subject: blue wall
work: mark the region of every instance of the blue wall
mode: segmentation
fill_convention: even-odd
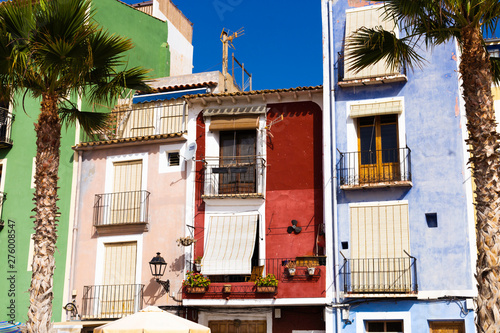
[[[342,152],[347,152],[346,102],[379,98],[404,97],[404,108],[407,146],[411,149],[411,165],[413,186],[409,188],[368,189],[347,191],[339,190],[337,212],[339,235],[339,241],[350,241],[349,228],[349,203],[394,200],[407,200],[409,209],[410,240],[411,254],[417,258],[418,279],[419,291],[452,290],[471,290],[473,286],[467,216],[466,186],[470,186],[467,180],[463,145],[462,128],[465,124],[459,113],[459,90],[457,72],[457,58],[454,42],[434,48],[431,52],[421,52],[427,61],[423,68],[407,73],[409,82],[357,87],[341,88],[336,85],[335,102],[336,134],[337,148]],[[345,11],[347,7],[347,1],[339,1],[334,5],[335,31],[335,57],[342,50],[345,30]],[[429,228],[426,224],[425,213],[438,213],[438,228]],[[340,69],[336,61],[336,78]],[[340,157],[337,152],[335,164]]]

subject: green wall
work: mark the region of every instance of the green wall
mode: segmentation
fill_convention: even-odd
[[[39,102],[27,96],[22,106],[22,96],[18,96],[14,109],[15,120],[12,126],[13,147],[0,149],[0,160],[6,161],[4,191],[8,195],[3,205],[2,218],[5,222],[5,227],[0,233],[0,261],[7,263],[7,269],[0,270],[0,320],[12,320],[26,322],[29,303],[29,289],[31,272],[27,270],[30,235],[34,232],[32,215],[33,201],[33,191],[31,184],[33,159],[36,152],[34,125],[37,119],[40,107]],[[94,0],[96,10],[95,19],[110,32],[132,39],[135,48],[127,53],[128,67],[142,66],[153,70],[149,74],[152,78],[168,76],[170,55],[166,45],[167,37],[167,24],[149,16],[115,0]],[[74,222],[69,220],[71,205],[71,187],[73,171],[73,159],[74,153],[71,148],[75,143],[75,128],[64,126],[62,130],[60,168],[59,166],[59,205],[61,216],[59,221],[57,247],[55,256],[56,266],[54,281],[53,322],[61,321],[61,316],[64,296],[65,268],[68,240],[68,231]],[[8,261],[14,257],[9,257],[9,233],[15,242],[15,263]],[[83,100],[83,109],[90,110],[91,106]],[[10,316],[13,303],[15,307],[14,315]],[[13,227],[9,226],[8,219],[15,222]],[[77,297],[81,297],[83,291],[79,289]],[[13,281],[16,288],[10,288]]]

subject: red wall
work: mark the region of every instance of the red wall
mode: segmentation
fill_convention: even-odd
[[[271,104],[268,114],[268,123],[282,115],[284,120],[273,125],[267,138],[267,177],[266,200],[266,242],[267,258],[292,257],[306,255],[314,255],[318,226],[323,223],[322,176],[322,137],[321,108],[313,102],[300,102],[294,103]],[[288,234],[287,229],[293,219],[297,221],[302,230],[299,234]]]

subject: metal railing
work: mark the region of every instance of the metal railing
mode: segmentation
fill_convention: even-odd
[[[103,141],[107,140],[131,138],[145,136],[151,136],[165,134],[186,133],[186,122],[187,118],[186,111],[186,106],[182,103],[171,101],[158,101],[142,104],[134,104],[132,108],[113,110],[109,116],[107,130],[91,135],[83,134],[82,142]]]
[[[12,143],[11,134],[12,125],[14,118],[14,117],[12,113],[10,113],[8,109],[0,107],[0,148],[7,147],[11,147],[13,142]]]
[[[211,282],[243,282],[254,281],[258,275],[264,276],[267,274],[273,274],[278,280],[289,277],[287,270],[287,263],[293,262],[297,265],[296,270],[296,276],[309,276],[306,266],[301,264],[296,258],[270,258],[257,260],[252,264],[253,268],[252,275],[218,275],[210,276]],[[317,261],[311,266],[324,266],[326,263],[326,257],[318,257]],[[191,270],[197,271],[194,263],[188,260],[187,263]],[[257,273],[258,267],[261,267],[262,274]]]
[[[337,167],[340,184],[342,186],[360,186],[394,182],[411,181],[411,150],[407,147],[405,148],[380,150],[372,151],[344,152],[340,152],[340,158]]]
[[[82,302],[82,311],[81,315],[82,319],[120,318],[134,313],[143,308],[143,297],[144,285],[140,284],[124,284],[122,285],[102,285],[84,286]]]
[[[364,259],[344,259],[344,263],[340,271],[344,284],[344,292],[349,293],[409,293],[415,293],[418,291],[417,280],[416,258],[411,256],[402,258],[386,258]]]
[[[96,226],[122,224],[147,223],[149,214],[149,199],[150,193],[143,190],[141,191],[119,192],[115,193],[99,194],[95,194],[94,211],[94,225]]]
[[[210,197],[242,196],[249,195],[262,195],[263,191],[265,164],[265,159],[254,156],[239,156],[235,157],[205,157],[203,160],[205,164],[204,173],[204,197]]]

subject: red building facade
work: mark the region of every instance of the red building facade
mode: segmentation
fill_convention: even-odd
[[[230,331],[238,327],[244,330],[260,332],[320,331],[325,329],[323,315],[326,303],[327,274],[323,217],[322,162],[322,87],[310,87],[282,90],[199,95],[188,98],[190,133],[196,133],[194,140],[197,146],[194,170],[193,235],[196,240],[191,255],[191,270],[211,279],[209,287],[197,292],[187,286],[182,289],[183,305],[193,308],[194,317],[202,324],[210,326],[213,332]],[[259,280],[265,277],[277,280],[277,286],[259,287]]]

